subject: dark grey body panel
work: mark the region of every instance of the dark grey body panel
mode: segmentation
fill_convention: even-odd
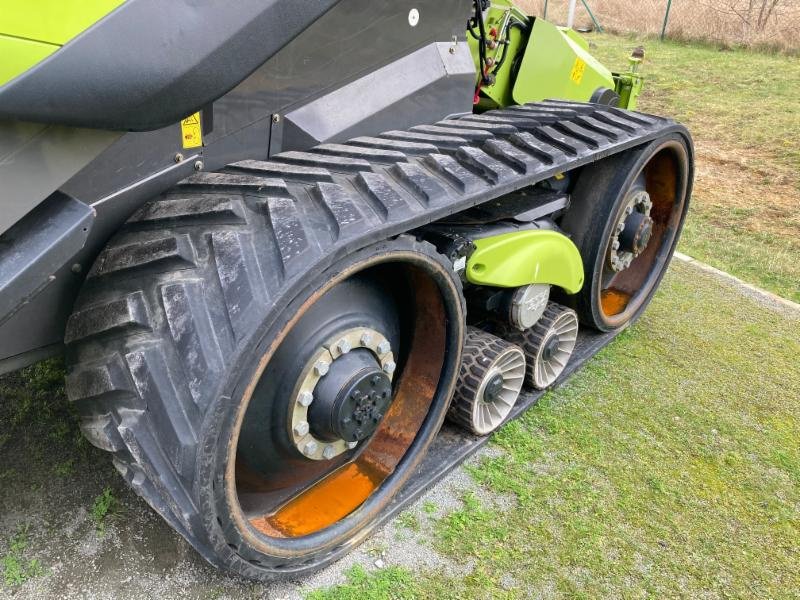
[[[51,275],[83,247],[94,218],[94,209],[58,192],[48,198],[5,233],[0,244],[0,289],[4,290],[0,298],[0,325],[7,320],[46,286]]]
[[[187,0],[128,0],[122,6],[31,70],[0,88],[0,117],[117,130],[152,130],[178,120],[230,90],[340,0],[238,0],[234,3],[217,0],[202,2]]]
[[[119,133],[22,122],[0,122],[0,235],[82,169],[119,137]]]
[[[178,122],[154,131],[125,134],[104,151],[96,150],[96,158],[61,186],[60,190],[96,209],[97,215],[83,249],[63,262],[45,288],[34,299],[0,327],[0,373],[40,357],[42,348],[58,349],[75,296],[96,255],[114,233],[141,204],[201,168],[210,171],[241,159],[262,159],[287,148],[304,150],[318,143],[430,123],[471,109],[475,71],[462,32],[471,5],[463,0],[416,2],[404,0],[343,0],[227,94],[204,107],[205,122],[213,122],[213,130],[204,132],[205,147],[184,151]],[[423,15],[417,28],[408,26],[408,12],[415,6]],[[73,264],[81,265],[81,273],[72,272]]]

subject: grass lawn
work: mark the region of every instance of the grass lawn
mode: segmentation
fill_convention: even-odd
[[[473,477],[492,493],[513,495],[516,501],[508,511],[487,510],[474,496],[466,496],[464,507],[437,520],[432,543],[439,552],[458,561],[475,560],[475,568],[466,579],[432,571],[418,576],[394,567],[369,574],[356,568],[348,585],[314,593],[311,598],[516,597],[795,597],[800,587],[800,413],[800,317],[787,318],[762,307],[690,266],[674,264],[659,294],[642,320],[603,351],[569,382],[545,397],[538,405],[495,435],[492,444],[502,452],[471,469]]]
[[[800,61],[796,57],[762,54],[741,50],[721,50],[713,47],[630,37],[594,34],[588,37],[595,47],[591,50],[610,67],[623,68],[631,49],[641,43],[648,50],[644,69],[647,79],[639,107],[643,111],[672,116],[686,124],[694,136],[697,153],[697,174],[692,207],[680,248],[685,253],[790,299],[800,302],[800,98]]]

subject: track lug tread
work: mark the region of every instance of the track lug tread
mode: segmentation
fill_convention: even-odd
[[[433,144],[391,139],[386,139],[375,137],[363,136],[349,140],[348,144],[361,146],[371,148],[399,151],[407,155],[422,155],[438,151],[437,147]]]
[[[373,208],[382,220],[393,219],[405,214],[410,214],[412,210],[401,194],[392,186],[384,175],[367,172],[359,173],[356,181],[356,185],[366,197],[371,199]]]
[[[184,220],[203,221],[219,224],[242,224],[246,222],[246,215],[242,203],[235,199],[226,198],[208,194],[190,198],[182,197],[164,199],[147,203],[129,219],[128,223],[143,224],[155,224],[161,226]]]
[[[432,154],[425,157],[424,161],[426,165],[440,176],[447,181],[461,193],[471,193],[482,187],[486,187],[486,183],[480,179],[451,156],[443,154]]]
[[[312,152],[329,155],[368,160],[378,162],[392,163],[397,162],[407,162],[408,158],[404,153],[398,150],[393,150],[377,148],[362,147],[349,144],[323,144],[312,149]]]
[[[437,148],[440,152],[446,150],[454,150],[469,143],[467,139],[461,136],[447,135],[431,134],[409,131],[387,131],[379,136],[385,139],[410,142],[431,144]]]
[[[225,169],[226,172],[248,172],[263,173],[272,176],[299,181],[304,181],[314,183],[321,181],[333,181],[333,177],[330,171],[325,168],[293,164],[288,164],[272,161],[245,160],[228,165]]]
[[[493,157],[482,150],[471,146],[467,146],[459,149],[455,156],[458,161],[470,170],[478,173],[491,184],[494,185],[508,181],[518,176],[516,171]]]
[[[369,161],[363,159],[328,155],[311,152],[289,151],[275,156],[275,160],[298,166],[303,166],[328,169],[332,171],[347,172],[372,171],[374,167]]]
[[[424,206],[429,207],[445,203],[449,194],[436,178],[416,164],[412,163],[410,164],[396,164],[390,171],[403,184],[411,191]]]
[[[116,334],[133,331],[142,331],[152,329],[150,318],[143,292],[137,291],[117,299],[87,307],[74,313],[68,320],[65,337],[65,343],[70,344],[104,335]]]

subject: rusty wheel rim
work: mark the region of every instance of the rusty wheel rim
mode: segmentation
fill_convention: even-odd
[[[618,327],[630,321],[645,305],[667,267],[677,241],[687,202],[688,176],[686,148],[681,144],[674,141],[666,144],[653,154],[637,175],[625,193],[625,198],[610,225],[610,229],[604,252],[601,275],[597,280],[600,313],[609,326]],[[649,223],[641,217],[642,194],[652,206],[648,208]],[[635,247],[642,239],[635,236],[643,230],[647,230],[647,240],[642,249]],[[628,264],[620,270],[614,256],[628,258]],[[631,247],[618,249],[614,243],[628,243]],[[627,207],[635,208],[626,216]],[[633,248],[639,249],[634,255]]]
[[[446,409],[446,402],[441,407],[443,374],[451,336],[453,298],[445,299],[435,273],[430,272],[432,264],[417,264],[413,261],[389,260],[384,256],[380,260],[362,265],[341,276],[339,283],[381,264],[392,272],[396,281],[402,281],[408,290],[413,290],[409,297],[413,324],[405,346],[398,348],[393,400],[373,435],[346,455],[326,473],[311,480],[298,492],[257,513],[245,511],[238,502],[243,493],[252,493],[265,483],[264,473],[254,473],[238,460],[228,469],[226,480],[233,484],[240,524],[256,535],[254,541],[267,545],[271,552],[291,556],[337,537],[351,537],[360,529],[359,522],[365,523],[376,515],[372,506],[394,477],[400,466],[420,443],[421,430],[438,429]],[[300,312],[304,313],[326,293],[322,289],[304,304]],[[251,396],[250,400],[258,384],[248,386]],[[297,325],[297,319],[287,329]],[[338,283],[331,282],[330,290]],[[259,379],[265,368],[254,379]]]

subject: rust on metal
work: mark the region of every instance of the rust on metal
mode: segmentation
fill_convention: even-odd
[[[347,463],[301,492],[272,513],[250,518],[250,524],[259,531],[273,537],[297,537],[312,534],[336,523],[357,509],[394,471],[413,443],[426,417],[437,390],[445,355],[446,333],[446,314],[440,291],[432,279],[417,269],[409,269],[409,285],[414,297],[413,313],[414,325],[404,367],[397,381],[394,400],[377,430],[353,462]],[[257,487],[245,470],[243,483],[249,486]]]

